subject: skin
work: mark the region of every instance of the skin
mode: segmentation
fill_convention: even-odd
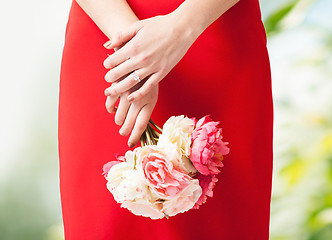
[[[108,49],[115,49],[114,53],[105,59],[104,66],[109,70],[105,76],[105,80],[113,85],[105,90],[107,110],[111,113],[115,113],[115,123],[122,126],[118,132],[125,137],[131,133],[128,142],[129,147],[134,147],[138,142],[147,125],[158,98],[158,87],[159,83],[183,57],[190,47],[205,29],[231,7],[240,0],[186,0],[175,10],[171,13],[142,20],[138,19],[125,0],[75,0],[110,40],[104,46]],[[134,72],[141,78],[140,82],[134,79]],[[115,106],[119,99],[118,107]]]

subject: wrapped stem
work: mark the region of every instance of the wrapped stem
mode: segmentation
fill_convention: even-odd
[[[159,131],[161,132],[159,133],[162,133],[162,129],[151,119],[150,118],[149,123],[153,125],[151,126],[153,126]]]
[[[140,139],[141,146],[143,147],[147,145],[156,145],[158,141],[160,134],[161,132],[162,134],[162,129],[154,122],[150,119],[145,130],[141,136]]]

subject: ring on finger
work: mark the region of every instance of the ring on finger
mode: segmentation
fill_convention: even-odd
[[[139,83],[141,80],[139,76],[137,75],[135,71],[133,71],[133,76],[135,80]]]

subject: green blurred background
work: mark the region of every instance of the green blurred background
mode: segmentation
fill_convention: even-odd
[[[268,46],[271,62],[275,110],[275,131],[274,146],[275,150],[270,232],[270,240],[332,240],[332,80],[332,0],[261,0],[263,20],[268,34]],[[0,47],[1,75],[0,100],[1,108],[0,131],[0,240],[59,240],[63,238],[58,180],[57,130],[57,110],[59,69],[65,29],[70,4],[69,0],[52,1],[48,0],[35,0],[27,1],[19,0],[3,4],[0,13],[1,42]]]

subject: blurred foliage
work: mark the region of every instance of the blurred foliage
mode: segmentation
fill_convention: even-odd
[[[56,229],[55,223],[60,221],[58,183],[58,167],[56,137],[54,131],[45,128],[44,124],[36,120],[35,124],[30,127],[30,137],[24,146],[18,146],[16,154],[14,152],[12,161],[18,161],[15,165],[15,169],[11,169],[11,174],[6,181],[0,184],[0,190],[1,194],[0,199],[0,240],[36,240],[40,239],[47,240],[60,240],[56,236],[61,235],[61,227]],[[55,233],[54,229],[58,230]]]
[[[270,35],[271,33],[280,31],[280,23],[294,8],[299,1],[300,0],[291,0],[282,5],[281,7],[271,14],[264,20],[264,24],[267,34]]]
[[[331,82],[332,76],[332,31],[318,22],[310,15],[322,1],[296,0],[284,3],[265,18],[264,22],[270,42],[276,43],[271,48],[279,45],[279,52],[283,48],[295,53],[297,55],[285,54],[279,56],[280,60],[271,61],[272,69],[286,71],[282,74],[275,72],[273,76],[273,81],[280,81],[279,85],[285,84],[278,89],[284,93],[274,91],[275,113],[276,117],[274,147],[275,151],[273,189],[271,211],[271,227],[270,240],[327,240],[332,239],[332,113],[332,86]],[[302,46],[302,42],[312,41],[310,46]],[[289,65],[285,68],[276,65]],[[277,41],[288,45],[276,44]],[[328,20],[332,22],[332,15]]]
[[[332,116],[325,116],[303,115],[298,119],[292,122],[297,125],[278,129],[280,131],[287,131],[288,139],[286,147],[282,150],[277,147],[280,142],[276,140],[276,147],[275,161],[282,161],[274,177],[275,191],[273,190],[271,224],[274,229],[271,233],[271,239],[276,240],[282,239],[287,240],[307,239],[310,240],[325,240],[332,239],[332,195],[331,191],[332,181]],[[286,111],[289,115],[293,111]],[[283,142],[286,139],[281,138]]]

